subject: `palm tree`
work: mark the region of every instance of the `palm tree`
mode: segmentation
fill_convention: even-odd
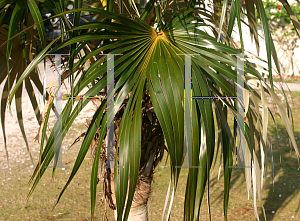
[[[240,103],[236,95],[239,85],[238,74],[239,53],[245,56],[244,66],[245,118],[240,128],[244,126],[245,139],[244,162],[252,168],[243,168],[248,194],[253,196],[255,214],[258,220],[256,201],[260,199],[261,187],[264,175],[265,151],[269,143],[267,130],[268,118],[267,96],[271,97],[277,106],[298,157],[299,155],[290,122],[291,110],[288,101],[286,110],[274,91],[272,72],[280,72],[262,0],[246,1],[244,7],[239,0],[227,1],[205,1],[185,0],[171,1],[167,0],[133,1],[99,1],[97,7],[93,6],[82,8],[83,0],[74,0],[74,10],[66,11],[60,1],[43,1],[60,19],[63,28],[62,41],[59,37],[46,46],[41,36],[42,51],[27,66],[17,81],[9,96],[9,102],[17,95],[18,89],[36,67],[48,54],[70,44],[70,58],[68,62],[68,69],[62,76],[62,81],[70,77],[72,97],[76,97],[85,87],[92,85],[85,94],[86,98],[104,95],[108,92],[107,82],[110,77],[109,62],[112,57],[106,54],[119,54],[114,59],[115,94],[109,93],[103,100],[96,102],[97,110],[91,119],[71,174],[57,201],[58,202],[78,170],[91,145],[94,149],[94,160],[91,178],[91,212],[93,217],[95,207],[98,178],[103,181],[104,195],[110,208],[114,210],[116,220],[147,220],[147,202],[150,194],[154,171],[166,151],[170,157],[171,177],[163,216],[169,218],[173,200],[182,166],[186,165],[184,159],[188,156],[189,170],[186,187],[184,211],[184,220],[199,220],[201,204],[205,189],[209,187],[210,172],[213,160],[220,150],[222,156],[224,179],[224,216],[227,220],[227,214],[232,167],[235,161],[237,133],[241,133],[239,129],[230,130],[230,125],[240,124],[238,111]],[[247,24],[257,44],[258,38],[255,13],[257,11],[263,27],[268,58],[268,76],[264,77],[259,67],[250,60],[244,49],[242,35],[238,45],[232,38],[233,27],[236,19],[241,34],[241,23],[247,16]],[[31,195],[52,159],[57,165],[57,142],[55,130],[52,131],[45,145],[46,128],[51,108],[53,109],[54,87],[48,90],[47,103],[41,124],[41,148],[40,159],[30,180],[32,187],[29,193]],[[67,103],[61,115],[61,136],[65,137],[74,120],[91,99],[84,99],[75,105],[71,98]],[[106,167],[106,144],[106,126],[114,118],[115,144],[114,153],[114,168]],[[96,18],[96,21],[79,25],[80,14],[84,10]],[[295,27],[299,34],[299,24],[286,1],[280,0],[291,16]],[[39,36],[43,33],[42,19],[36,19]],[[188,88],[184,89],[188,84],[190,70],[193,91],[189,94]],[[70,23],[66,18],[66,13],[74,13],[74,24]],[[11,30],[7,38],[12,37],[23,28]],[[10,61],[11,53],[7,45],[6,60]],[[115,100],[114,111],[106,111],[112,106],[111,99]],[[229,111],[235,116],[233,122],[228,119]],[[1,5],[1,13],[5,13],[5,0]],[[253,80],[259,84],[259,91],[252,85]],[[25,18],[21,16],[15,19],[23,24]],[[39,11],[35,10],[37,18],[41,17]],[[13,1],[16,7],[22,1]],[[272,68],[272,58],[277,66]],[[87,33],[82,34],[81,30],[87,29]],[[9,31],[14,25],[9,24]],[[185,132],[190,126],[190,133]],[[75,63],[75,57],[80,58]]]

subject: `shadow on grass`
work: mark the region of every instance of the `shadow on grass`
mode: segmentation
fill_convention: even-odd
[[[242,172],[240,170],[242,169],[237,169],[240,171],[233,171],[233,173],[231,177],[230,184],[230,191],[235,184],[240,178],[242,176],[243,176]],[[211,200],[212,205],[217,204],[218,200],[221,199],[222,199],[223,202],[224,196],[224,191],[221,191],[217,196],[216,195],[212,201]],[[216,175],[210,182],[210,185],[214,186],[215,185],[219,182],[221,182],[220,179],[219,181]],[[222,179],[222,184],[223,186],[224,185],[224,181]],[[223,178],[223,175],[221,175],[220,178]],[[233,192],[229,192],[231,193],[229,194],[230,198],[231,196],[230,194]],[[232,170],[237,170],[235,169],[234,169]]]
[[[291,153],[288,140],[288,136],[283,125],[279,123],[278,128],[278,133],[281,138],[277,138],[277,133],[275,127],[270,128],[270,133],[272,136],[271,138],[273,146],[274,162],[274,171],[275,175],[274,184],[274,191],[272,185],[272,178],[269,178],[264,188],[267,187],[264,191],[267,196],[263,198],[264,206],[266,213],[267,220],[300,220],[299,214],[298,214],[300,207],[300,171],[296,169],[298,169],[298,163],[294,149]],[[271,163],[268,158],[268,173],[272,174],[269,168],[270,168]],[[300,137],[300,133],[297,131],[295,131],[295,137]],[[262,212],[259,219],[264,221],[264,216]],[[280,151],[281,153],[281,166],[280,163]],[[268,154],[270,154],[269,150],[268,148]]]

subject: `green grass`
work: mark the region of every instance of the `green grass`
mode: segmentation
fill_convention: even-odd
[[[274,184],[274,191],[272,181],[272,169],[269,157],[270,154],[268,149],[268,164],[267,169],[268,173],[262,195],[262,203],[266,211],[267,220],[300,220],[300,171],[298,171],[298,162],[294,150],[290,151],[287,132],[286,134],[283,124],[276,111],[276,121],[278,129],[279,139],[274,124],[269,116],[269,131],[273,145],[275,175]],[[228,220],[256,220],[251,200],[248,200],[244,175],[240,169],[233,169],[232,175],[228,214]],[[152,194],[150,202],[150,220],[161,220],[161,216],[170,175],[170,167],[164,168],[159,167],[155,175]],[[221,171],[220,180],[218,178],[219,161],[217,161],[216,167],[212,170],[210,183],[211,185],[209,192],[210,193],[211,211],[212,220],[224,220],[223,215],[223,175]],[[171,216],[171,220],[183,220],[185,184],[187,176],[187,169],[183,169],[181,174],[178,188],[175,197]],[[292,92],[292,96],[294,100],[293,111],[294,116],[295,134],[299,147],[300,131],[300,118],[297,116],[300,111],[300,92]],[[202,203],[201,214],[202,220],[209,220],[207,201],[207,195],[206,193]],[[264,220],[261,208],[258,208],[260,219]],[[281,157],[281,166],[280,163],[280,155]]]
[[[51,170],[47,171],[29,200],[26,205],[26,197],[29,191],[29,187],[27,183],[34,169],[30,167],[30,162],[25,162],[24,165],[15,165],[11,170],[3,168],[0,172],[0,220],[90,220],[90,175],[93,161],[89,152],[80,170],[54,210],[52,211],[53,206],[72,169],[57,169],[55,181],[51,180]],[[287,135],[284,131],[283,124],[276,113],[279,139],[273,123],[269,117],[270,122],[269,129],[273,145],[275,170],[274,191],[273,191],[271,167],[270,160],[268,160],[268,174],[262,195],[262,202],[266,210],[267,220],[300,220],[300,171],[297,170],[298,166],[294,151],[290,152],[290,148]],[[251,200],[247,200],[246,183],[241,169],[233,169],[228,214],[228,220],[256,220],[255,218]],[[161,217],[170,176],[170,166],[164,167],[166,157],[164,160],[159,166],[155,174],[152,186],[152,193],[149,202],[149,220],[154,221],[161,220]],[[221,171],[220,181],[217,179],[219,162],[211,172],[210,188],[209,192],[210,196],[212,220],[223,220],[223,175]],[[188,170],[183,168],[180,178],[172,209],[171,220],[183,220],[185,186]],[[300,112],[300,92],[293,92],[294,102],[293,110],[295,129],[295,135],[299,146],[300,134],[300,119],[298,116]],[[80,145],[79,143],[75,145],[63,155],[63,164],[72,167],[79,149]],[[96,220],[102,220],[105,205],[101,205],[100,200],[102,196],[102,188],[98,185],[98,190],[96,214]],[[202,204],[201,215],[201,220],[209,220],[207,202],[207,194],[205,194]],[[71,143],[81,133],[77,132],[82,129],[82,126],[76,126],[76,128],[70,132],[66,142]],[[108,210],[108,221],[114,220],[112,211]],[[261,209],[259,208],[260,219],[263,220]],[[280,154],[282,159],[280,166]]]
[[[286,84],[287,83],[300,83],[300,79],[298,78],[289,78],[291,77],[285,79]],[[279,78],[274,78],[274,81],[277,82],[281,82],[281,79]]]
[[[0,192],[1,198],[0,203],[2,206],[0,209],[0,220],[83,220],[88,220],[90,217],[90,194],[89,190],[90,186],[90,175],[92,166],[92,162],[89,153],[81,168],[66,192],[63,196],[60,202],[52,212],[53,204],[55,203],[60,192],[64,186],[71,171],[71,169],[57,169],[56,175],[54,180],[51,179],[51,174],[52,170],[48,169],[34,192],[26,204],[26,198],[29,191],[28,181],[34,169],[29,166],[25,168],[23,167],[18,167],[12,168],[10,175],[9,170],[2,170],[0,174],[1,183]],[[78,151],[79,145],[74,145],[68,154],[63,154],[63,164],[72,167],[75,161],[76,153]],[[102,194],[101,189],[98,193],[98,199],[100,199]],[[100,218],[100,213],[104,211],[97,211],[97,214]]]

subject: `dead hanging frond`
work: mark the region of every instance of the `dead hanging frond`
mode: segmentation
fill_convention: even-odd
[[[45,121],[47,113],[52,106],[54,99],[55,95],[54,94],[54,90],[51,90],[49,93],[49,95],[45,105],[44,108],[43,114],[41,116],[40,120],[41,122],[38,133],[35,138],[34,138],[32,142],[34,143],[37,139],[39,143],[40,136],[41,137],[44,126]]]
[[[32,141],[33,144],[36,141],[40,142],[39,141],[39,140],[42,134],[42,132],[44,125],[44,120],[50,107],[51,109],[54,100],[56,87],[57,88],[59,86],[57,81],[54,81],[46,87],[46,91],[47,91],[46,97],[48,97],[46,103],[44,107],[43,113],[40,117],[40,125],[38,133]],[[70,72],[72,72],[68,69],[63,72],[61,76],[61,82],[63,82],[70,76]],[[78,66],[75,70],[72,71],[74,72],[79,71],[82,67]],[[69,148],[75,144],[74,142]],[[81,136],[82,135],[78,136],[81,137]]]
[[[84,137],[85,137],[86,133],[87,132],[83,132],[80,136],[78,136],[75,140],[68,148],[68,150],[72,148],[70,147],[72,147],[77,143],[82,140],[80,139]]]

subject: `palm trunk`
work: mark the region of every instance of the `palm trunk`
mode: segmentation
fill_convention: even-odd
[[[129,214],[128,221],[148,221],[148,208],[147,204],[146,204],[139,207],[131,207],[130,213]],[[117,210],[114,210],[115,221],[116,219],[117,221]]]
[[[151,185],[153,178],[154,171],[163,157],[164,151],[166,148],[164,142],[164,137],[163,133],[153,109],[148,92],[144,92],[142,115],[142,133],[141,154],[139,174],[134,194],[128,219],[128,221],[148,221],[148,208],[147,204],[151,191]],[[113,211],[114,209],[115,220],[117,215],[116,200],[114,184],[114,171],[108,168],[99,171],[100,173],[100,179],[103,183],[104,197],[106,198],[106,202]],[[115,117],[115,134],[117,139],[121,120],[127,101],[126,99],[123,106],[119,110]],[[100,159],[100,166],[105,166],[106,143],[103,139],[102,143]],[[100,127],[94,138],[93,147],[98,147]],[[98,107],[99,105],[94,104]]]
[[[130,210],[128,218],[128,221],[148,221],[148,200],[150,196],[151,190],[151,183],[153,179],[153,174],[148,174],[145,176],[144,174],[140,174],[137,183]],[[107,198],[106,197],[106,201],[109,203],[110,209],[111,207],[114,211],[114,215],[116,221],[117,220],[116,199],[113,178],[113,173],[110,173],[110,178],[106,177],[105,186],[106,193],[105,194]]]

